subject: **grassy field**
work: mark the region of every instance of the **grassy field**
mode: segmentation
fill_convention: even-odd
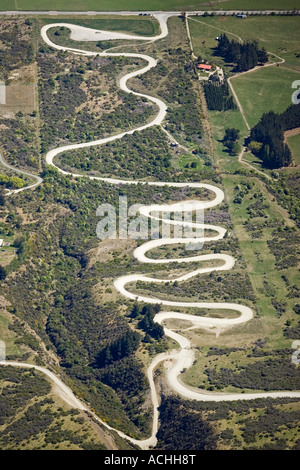
[[[291,85],[293,81],[299,79],[299,73],[281,66],[269,67],[249,73],[230,80],[238,96],[245,113],[248,122],[251,128],[258,122],[262,114],[271,110],[281,113],[292,103],[291,98],[292,92]]]
[[[108,16],[110,17],[94,18],[89,18],[88,21],[85,17],[80,19],[60,18],[51,19],[49,18],[42,20],[46,24],[60,22],[76,24],[90,28],[122,32],[152,37],[159,33],[159,23],[155,20],[151,20],[147,17],[125,16],[121,18],[118,16]]]
[[[0,11],[9,10],[15,10],[16,8],[15,1],[13,0],[0,0]]]
[[[217,4],[219,9],[243,9],[248,10],[246,9],[257,10],[268,9],[272,10],[281,9],[285,10],[290,9],[299,8],[299,1],[288,0],[284,1],[280,0],[229,0],[222,2],[214,2]],[[213,7],[217,9],[217,5]]]
[[[299,8],[299,0],[234,0],[207,2],[184,0],[164,0],[163,7],[161,0],[147,0],[142,4],[137,0],[114,0],[107,2],[104,0],[71,0],[67,2],[56,0],[0,0],[0,10],[12,9],[27,10],[92,10],[102,11],[109,10],[174,10],[180,10],[185,9],[189,10],[218,9],[254,9],[258,10],[265,9],[288,9]]]
[[[234,128],[239,129],[242,136],[247,136],[247,129],[240,113],[238,109],[234,111],[228,111],[224,112],[216,111],[209,111],[209,116],[212,127],[214,141],[215,151],[216,156],[224,158],[229,156],[227,152],[226,153],[222,142],[225,132],[225,128]],[[230,157],[230,163],[236,158]]]
[[[296,162],[294,163],[300,164],[300,134],[298,135],[292,136],[287,139],[288,145],[290,147],[294,161]]]
[[[295,17],[278,17],[274,16],[262,17],[250,17],[243,21],[234,17],[193,17],[189,22],[195,56],[200,55],[211,63],[221,66],[231,75],[232,67],[226,65],[222,59],[214,55],[214,49],[216,45],[216,37],[222,32],[226,32],[229,38],[237,40],[251,40],[258,39],[261,45],[265,47],[268,51],[281,57],[285,60],[284,64],[265,68],[234,78],[232,82],[241,103],[250,126],[256,124],[263,113],[272,110],[282,113],[291,103],[292,90],[291,83],[299,78],[300,60],[296,55],[298,51],[298,27],[299,19]],[[226,157],[221,140],[224,135],[224,127],[234,127],[239,129],[242,137],[247,136],[247,130],[239,111],[229,111],[225,112],[210,111],[209,113],[215,145],[215,151],[217,159]],[[227,171],[234,160],[227,159]],[[270,61],[279,61],[276,57],[270,55]]]
[[[1,340],[4,341],[6,348],[6,356],[22,356],[26,352],[26,348],[22,345],[18,344],[17,339],[17,335],[13,331],[8,328],[11,321],[10,315],[4,310],[1,310],[0,315],[0,322]]]
[[[16,254],[16,248],[15,248],[11,246],[0,247],[0,262],[2,266],[6,266],[15,258]]]
[[[268,52],[271,52],[285,59],[285,66],[300,68],[300,59],[294,55],[299,52],[299,18],[291,16],[258,16],[248,17],[245,21],[231,16],[229,17],[216,16],[207,18],[199,17],[193,17],[189,21],[190,28],[195,54],[204,56],[209,60],[213,59],[216,63],[218,62],[223,63],[219,57],[214,57],[212,48],[216,47],[216,42],[215,37],[224,31],[229,38],[237,40],[237,36],[244,41],[251,40],[258,40],[261,46],[265,47]],[[202,45],[202,41],[205,41],[205,46]]]

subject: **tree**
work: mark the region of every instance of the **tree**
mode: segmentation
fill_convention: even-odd
[[[266,49],[263,47],[262,49],[258,50],[257,54],[258,56],[258,62],[260,63],[264,63],[268,62],[268,57]]]
[[[272,111],[263,114],[259,122],[251,129],[249,138],[247,140],[247,144],[262,161],[264,167],[271,169],[279,168],[283,166],[287,166],[291,164],[292,160],[291,152],[289,148],[284,142],[284,131],[295,128],[300,126],[300,106],[292,104],[283,113],[277,114]]]
[[[230,42],[226,34],[221,34],[218,40],[218,45],[216,48],[216,53],[222,57],[223,57],[226,52],[229,48],[230,46]]]
[[[216,49],[216,54],[224,58],[227,63],[231,63],[236,64],[236,71],[243,72],[241,71],[246,71],[254,67],[259,63],[264,63],[268,61],[268,56],[265,48],[259,48],[257,41],[242,43],[234,40],[230,41],[226,35],[227,34],[222,34],[218,40],[218,45]]]
[[[209,80],[203,83],[204,93],[205,91],[205,97],[208,109],[212,110],[216,110],[223,111],[231,109],[235,109],[236,107],[230,94],[228,85],[226,81],[222,84],[217,81],[213,81],[215,76],[213,74]]]
[[[111,343],[101,350],[97,356],[96,363],[99,368],[102,368],[110,364],[115,361],[118,361],[125,357],[129,356],[135,352],[139,345],[141,337],[140,333],[129,330],[125,334],[115,341]]]
[[[235,156],[239,154],[241,150],[241,147],[239,143],[238,142],[234,142],[231,150],[231,155],[234,155]]]
[[[155,314],[159,312],[161,306],[157,305],[155,306],[148,304],[143,307],[141,314],[144,316],[139,322],[138,326],[144,331],[146,332],[145,342],[146,341],[146,337],[149,338],[149,334],[152,338],[157,339],[162,338],[164,334],[164,330],[162,326],[154,321]]]
[[[0,280],[4,280],[6,277],[6,271],[4,267],[0,265]]]
[[[1,207],[5,206],[5,192],[3,187],[0,187],[0,206],[3,206]]]
[[[237,141],[240,135],[240,131],[238,129],[232,128],[226,128],[225,130],[225,134],[223,140],[223,144],[227,149],[231,156],[232,155],[237,155],[240,151],[240,146],[238,142]]]
[[[247,147],[249,151],[250,151],[255,155],[257,155],[259,152],[262,146],[262,143],[260,142],[255,141],[251,141],[248,145]]]
[[[25,183],[21,178],[13,176],[11,177],[10,178],[10,185],[15,188],[21,188],[25,186]]]
[[[140,311],[140,307],[138,303],[135,303],[130,314],[131,318],[135,318],[139,315]]]
[[[230,140],[226,140],[228,141],[223,141],[223,144],[226,148],[229,153],[232,153],[233,148],[234,144],[234,141]]]
[[[224,141],[229,141],[227,140],[235,141],[239,139],[240,134],[240,130],[235,128],[226,128],[225,130],[225,134],[223,140]]]
[[[151,330],[151,335],[154,339],[158,339],[163,337],[164,335],[164,328],[158,323],[154,323],[154,324]]]
[[[211,450],[216,448],[217,442],[217,437],[210,421],[205,418],[205,414],[201,412],[196,412],[189,409],[187,404],[182,400],[176,397],[167,398],[163,396],[161,404],[159,409],[160,413],[161,426],[157,434],[158,442],[158,448],[169,450],[170,449],[203,450]]]

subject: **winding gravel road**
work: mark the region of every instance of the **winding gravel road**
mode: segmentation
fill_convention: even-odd
[[[160,324],[171,319],[187,320],[192,324],[192,328],[209,328],[217,331],[250,321],[253,317],[253,312],[248,306],[232,303],[190,302],[162,300],[151,296],[136,295],[126,288],[129,283],[140,281],[152,283],[178,282],[185,281],[199,274],[215,271],[230,270],[234,265],[235,260],[231,256],[223,254],[198,255],[182,258],[157,260],[147,257],[147,252],[159,246],[182,243],[204,243],[210,240],[221,240],[227,231],[222,227],[205,224],[170,221],[174,225],[189,225],[195,229],[210,229],[215,235],[186,238],[166,238],[148,241],[134,251],[134,255],[139,262],[144,263],[160,264],[185,263],[217,260],[221,263],[217,266],[196,269],[175,279],[159,279],[140,274],[132,274],[115,279],[114,285],[120,294],[127,298],[154,304],[158,303],[166,307],[193,307],[211,310],[231,310],[237,312],[236,318],[220,318],[196,316],[172,311],[163,311],[157,314],[154,320]],[[190,341],[185,337],[165,327],[165,334],[179,343],[180,348],[156,356],[147,370],[153,406],[153,421],[151,437],[144,440],[136,440],[115,429],[119,435],[144,449],[155,446],[158,427],[158,411],[159,399],[153,379],[153,373],[158,364],[165,360],[168,382],[175,392],[186,398],[202,401],[221,401],[244,400],[271,397],[300,397],[300,392],[290,391],[251,393],[227,393],[205,392],[184,385],[179,378],[182,370],[191,366],[195,357]],[[157,98],[132,91],[127,87],[127,82],[130,78],[145,73],[158,63],[155,59],[145,54],[103,52],[98,53],[60,46],[53,43],[46,34],[52,26],[64,26],[70,29],[73,40],[97,41],[101,38],[106,40],[115,39],[117,33],[99,31],[64,23],[57,23],[44,26],[40,32],[44,40],[49,46],[57,49],[90,56],[94,55],[139,58],[147,62],[146,66],[123,77],[120,81],[120,87],[123,91],[147,98],[158,106],[158,113],[152,122],[132,130],[123,132],[118,135],[94,141],[60,147],[49,151],[45,162],[56,167],[59,172],[77,177],[85,176],[67,172],[55,165],[53,161],[58,154],[75,149],[101,145],[156,125],[161,125],[167,110],[165,103]],[[209,190],[215,195],[214,199],[207,201],[196,200],[170,204],[141,206],[140,213],[147,217],[155,217],[154,212],[161,211],[165,212],[203,210],[219,205],[224,200],[224,192],[219,188],[210,184],[196,183],[150,182],[151,186],[189,187]],[[75,397],[71,390],[54,374],[45,368],[29,364],[7,361],[0,364],[21,367],[32,367],[46,374],[58,387],[63,398],[71,405],[81,409],[88,410],[87,406]],[[161,29],[161,34],[150,39],[156,41],[168,35],[167,21],[170,16],[178,15],[178,13],[157,13],[153,15],[158,19]],[[112,184],[137,184],[142,182],[136,181],[87,176],[90,178],[108,182]],[[137,39],[137,36],[122,34],[121,39],[126,40]],[[113,429],[99,418],[95,414],[95,418],[109,429]],[[149,42],[149,38],[138,37]]]
[[[36,175],[30,173],[23,170],[20,170],[12,166],[11,166],[5,162],[1,154],[0,155],[0,163],[7,168],[14,171],[15,172],[28,176],[35,179],[37,181],[36,182],[22,188],[10,190],[7,190],[6,195],[6,196],[9,195],[24,191],[25,190],[31,189],[35,189],[36,187],[42,183],[43,179],[40,177]]]

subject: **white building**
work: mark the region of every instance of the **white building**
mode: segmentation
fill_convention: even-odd
[[[3,241],[5,240],[1,239],[0,240],[0,248],[3,244]]]

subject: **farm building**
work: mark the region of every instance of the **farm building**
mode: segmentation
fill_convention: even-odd
[[[207,64],[199,64],[198,67],[200,70],[207,70],[207,71],[211,70],[212,66]]]
[[[210,74],[209,79],[210,81],[215,83],[218,84],[223,84],[225,79],[223,69],[217,66],[215,72]]]

